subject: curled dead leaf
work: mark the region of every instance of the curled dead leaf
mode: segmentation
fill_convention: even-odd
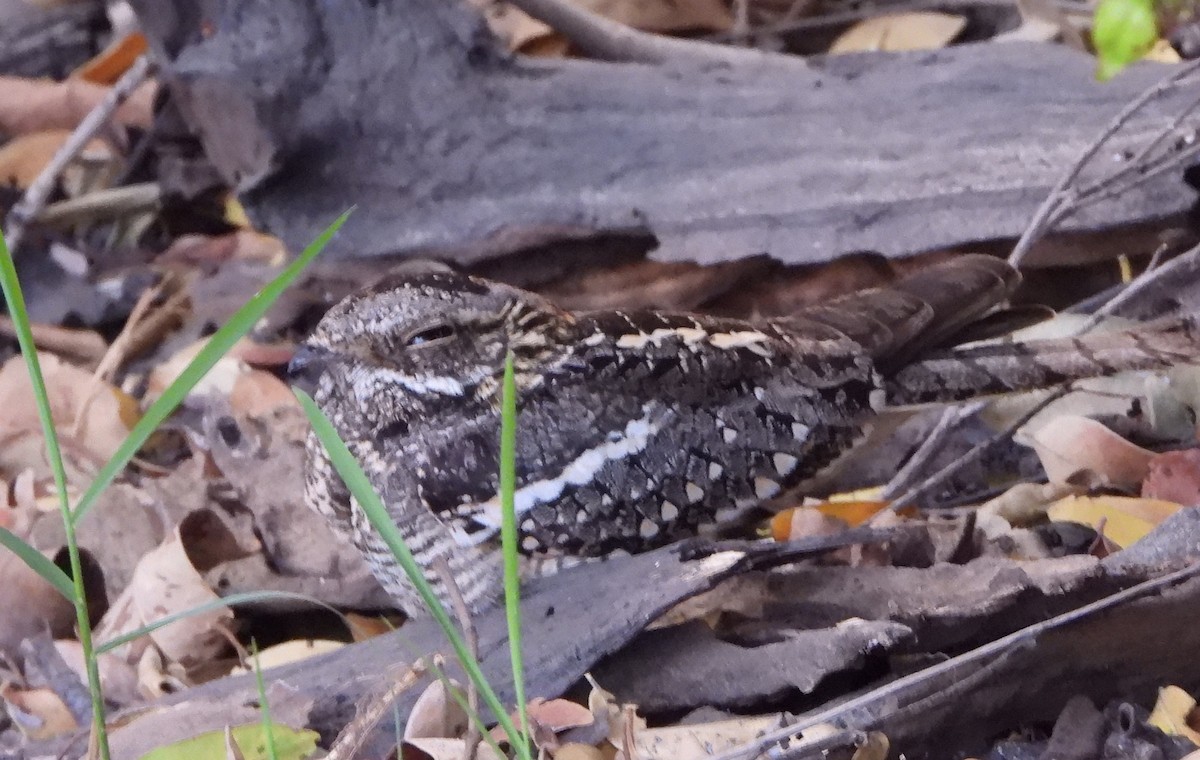
[[[1150,462],[1156,457],[1154,453],[1129,442],[1097,421],[1081,416],[1064,416],[1055,419],[1038,429],[1030,438],[1031,444],[1037,453],[1052,483],[1067,484],[1080,473],[1094,473],[1102,484],[1129,489],[1137,488],[1148,474]]]
[[[74,617],[74,606],[51,585],[14,554],[5,549],[0,549],[0,608],[6,612],[0,616],[0,652],[14,657],[21,641],[48,627],[53,635],[63,636],[71,633]]]
[[[11,683],[0,685],[0,698],[4,701],[8,716],[25,735],[33,740],[46,739],[73,732],[79,728],[69,709],[55,692],[46,688],[23,689]]]
[[[73,447],[80,447],[99,462],[107,461],[116,451],[137,419],[137,404],[126,394],[110,384],[93,380],[92,374],[65,362],[56,356],[38,352],[54,419],[69,456]],[[31,468],[38,472],[46,471],[45,457],[41,452],[41,427],[28,374],[21,357],[13,357],[0,368],[0,408],[6,411],[0,418],[0,460],[0,468],[11,473]],[[18,439],[32,440],[32,447],[14,445]]]
[[[462,737],[467,727],[469,718],[459,703],[448,692],[446,684],[440,677],[429,684],[414,703],[405,726],[403,736],[406,741],[425,738],[444,738],[449,739]],[[450,684],[453,688],[461,689],[461,684],[451,679]]]
[[[95,633],[96,640],[101,642],[112,639],[174,613],[186,611],[218,599],[217,595],[203,579],[203,573],[220,563],[248,556],[250,551],[240,546],[234,535],[215,512],[203,508],[187,515],[176,528],[172,536],[157,548],[145,555],[135,568],[131,581],[103,618]],[[138,662],[151,643],[169,660],[189,667],[216,658],[229,644],[227,631],[234,614],[226,606],[217,608],[168,624],[143,637],[113,650],[128,662]]]

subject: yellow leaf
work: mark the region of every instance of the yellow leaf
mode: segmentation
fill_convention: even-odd
[[[871,51],[895,51],[940,49],[951,43],[966,27],[966,19],[961,16],[935,12],[909,12],[870,17],[854,25],[837,38],[830,48],[829,53],[841,53]]]
[[[1060,500],[1048,508],[1048,515],[1051,520],[1084,524],[1099,530],[1102,521],[1104,535],[1125,549],[1142,538],[1162,521],[1181,508],[1179,504],[1161,500],[1126,497],[1095,497],[1073,496]]]
[[[1196,700],[1184,690],[1176,686],[1168,686],[1159,690],[1157,702],[1147,722],[1169,735],[1183,736],[1200,747],[1200,734],[1189,726],[1187,722],[1188,715],[1196,705]]]

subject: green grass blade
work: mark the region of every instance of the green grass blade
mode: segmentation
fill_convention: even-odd
[[[16,555],[27,565],[70,601],[74,604],[75,592],[72,579],[60,568],[36,549],[7,529],[0,528],[0,544]]]
[[[256,684],[259,697],[261,718],[268,760],[278,760],[274,737],[273,725],[271,719],[265,684],[259,659],[259,653],[256,641],[252,639],[251,644],[251,653],[253,661]]]
[[[444,670],[437,663],[435,658],[425,658],[425,662],[442,684],[447,694],[451,696],[474,724],[480,735],[481,740],[491,748],[497,758],[502,758],[507,756],[493,737],[486,724],[478,712],[472,708],[466,696],[461,689],[453,685]]]
[[[209,612],[216,609],[248,603],[275,600],[300,600],[326,609],[336,614],[350,627],[350,622],[339,610],[310,596],[294,592],[264,590],[234,594],[207,602],[188,609],[167,615],[100,644],[96,648],[97,654],[103,654],[177,621]]]
[[[504,581],[507,627],[515,698],[521,722],[522,735],[514,740],[528,746],[530,734],[524,682],[518,543],[515,508],[516,422],[517,414],[513,354],[509,350],[505,362],[502,389],[500,459],[499,479],[502,514],[501,536],[504,561]]]
[[[210,337],[207,343],[179,376],[146,411],[113,456],[98,473],[75,507],[73,520],[77,523],[95,503],[99,496],[123,470],[159,426],[179,405],[196,384],[238,340],[251,330],[283,292],[293,282],[324,247],[352,213],[351,209],[341,215],[306,248],[301,255],[256,294],[232,316],[229,321]]]
[[[67,478],[43,374],[41,370],[22,291],[14,264],[4,238],[0,234],[0,289],[3,293],[29,376],[57,494],[71,570],[72,590],[70,595],[76,616],[76,626],[84,659],[92,711],[93,730],[100,759],[106,760],[110,757],[105,720],[105,708],[98,667],[91,639],[91,629],[80,554],[75,534],[67,488]]]
[[[335,469],[414,586],[432,616],[442,629],[468,677],[474,682],[485,702],[510,737],[518,736],[513,724],[476,660],[470,652],[447,612],[425,578],[421,569],[357,461],[337,433],[332,424],[308,394],[298,389],[293,389],[303,407],[315,434],[324,446]],[[522,760],[531,760],[528,745],[518,745],[516,749]]]

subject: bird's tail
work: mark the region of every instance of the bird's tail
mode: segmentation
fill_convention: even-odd
[[[1148,323],[1130,330],[1091,334],[1072,338],[986,344],[927,354],[887,375],[885,381],[888,404],[897,406],[962,400],[980,396],[1047,388],[1069,381],[1111,375],[1123,371],[1161,368],[1177,364],[1200,363],[1200,328],[1194,315]]]

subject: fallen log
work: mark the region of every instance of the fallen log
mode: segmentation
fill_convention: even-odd
[[[1060,46],[1020,43],[963,45],[931,53],[858,55],[809,60],[779,54],[738,55],[714,61],[691,55],[657,64],[533,59],[503,53],[473,9],[437,0],[344,3],[208,0],[203,3],[133,1],[154,49],[170,63],[163,72],[174,100],[222,177],[237,189],[254,222],[298,249],[351,204],[359,209],[338,247],[357,256],[420,252],[467,265],[533,244],[604,234],[650,235],[657,245],[653,258],[713,263],[763,253],[794,265],[826,261],[848,251],[873,249],[892,256],[1018,235],[1055,181],[1127,101],[1173,68],[1141,64],[1106,85],[1094,81],[1091,58]],[[1066,220],[1064,231],[1088,232],[1163,219],[1184,211],[1194,200],[1176,170]],[[1167,103],[1137,115],[1105,151],[1119,165],[1180,110]]]

